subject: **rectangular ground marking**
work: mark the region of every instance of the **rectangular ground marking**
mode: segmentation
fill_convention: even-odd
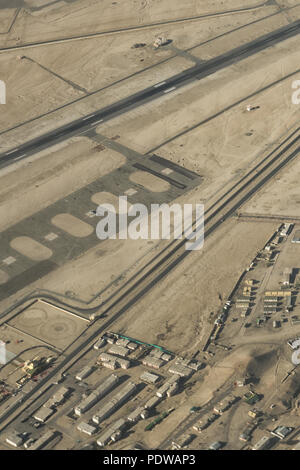
[[[7,265],[9,265],[13,264],[16,260],[17,259],[11,256],[3,260],[3,263]]]
[[[52,241],[58,238],[58,235],[52,232],[53,233],[50,233],[43,238],[47,239],[45,240]]]
[[[161,173],[167,175],[171,174],[172,172],[173,174],[173,170],[169,168],[166,168],[162,170]]]
[[[96,211],[91,210],[85,214],[87,215],[85,216],[89,216],[87,217],[92,218],[96,216]]]
[[[132,188],[131,188],[127,190],[123,193],[128,196],[132,196],[137,193],[137,190],[136,190]]]

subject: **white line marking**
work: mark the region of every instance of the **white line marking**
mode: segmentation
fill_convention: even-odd
[[[103,119],[102,119],[98,121],[97,120],[94,124],[93,122],[93,125],[103,122]]]
[[[176,89],[175,85],[174,87],[172,87],[164,91],[164,93],[168,93]]]
[[[26,156],[28,154],[24,154],[20,156],[16,158],[14,159],[17,160]]]
[[[8,155],[18,150],[19,149],[14,149],[9,152],[6,154]]]
[[[167,83],[165,82],[167,81],[164,81],[158,84],[154,85],[155,88],[159,87]]]
[[[86,120],[94,116],[95,114],[94,112],[94,114],[87,116],[81,120]]]

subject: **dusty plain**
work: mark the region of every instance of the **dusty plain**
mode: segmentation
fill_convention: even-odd
[[[300,326],[292,316],[300,312],[296,293],[293,314],[275,331],[270,320],[259,330],[255,325],[266,289],[281,289],[284,268],[298,269],[291,287],[298,294],[299,246],[291,243],[299,221],[300,194],[298,185],[299,155],[293,159],[204,240],[204,248],[191,253],[128,309],[121,297],[117,308],[114,301],[169,250],[169,240],[101,240],[96,239],[97,204],[115,202],[117,195],[128,195],[128,205],[138,202],[202,203],[208,216],[216,205],[288,138],[298,129],[300,107],[292,102],[292,83],[300,77],[299,34],[146,104],[96,126],[92,133],[74,136],[0,170],[0,279],[1,337],[15,358],[0,370],[0,378],[8,384],[0,411],[0,448],[11,448],[5,439],[8,431],[17,428],[38,437],[33,414],[62,386],[70,387],[71,395],[42,427],[56,431],[60,437],[44,448],[77,449],[90,444],[97,448],[96,439],[118,418],[124,418],[156,392],[157,386],[141,384],[137,394],[98,427],[96,435],[88,437],[75,429],[79,421],[73,412],[83,392],[88,394],[111,373],[98,361],[96,351],[85,344],[81,352],[75,351],[76,341],[84,341],[112,318],[118,308],[127,310],[113,321],[109,330],[149,344],[154,344],[172,352],[172,365],[179,357],[195,358],[204,365],[180,386],[178,393],[162,401],[148,418],[139,421],[120,441],[110,443],[110,449],[129,449],[140,443],[145,449],[172,448],[183,433],[193,433],[189,449],[206,449],[217,439],[228,449],[251,448],[278,419],[282,425],[292,426],[296,440],[300,431],[297,398],[298,371],[290,378],[292,366],[287,340],[300,334]],[[9,2],[0,9],[0,78],[7,84],[7,104],[0,108],[0,153],[8,152],[28,141],[92,113],[268,33],[300,19],[300,3],[295,0],[172,1],[134,0],[116,2],[89,0],[60,1],[27,0]],[[37,354],[41,356],[54,353],[56,364],[75,353],[42,396],[34,397],[27,408],[19,402],[20,416],[14,407],[16,398],[33,390],[32,380],[15,390],[25,363]],[[218,338],[208,349],[204,346],[236,283],[246,269],[260,282],[259,299],[249,318],[241,318],[234,309]],[[201,413],[211,413],[216,402],[233,392],[240,400],[204,432],[193,431],[197,418],[191,411],[192,406],[201,407]],[[290,236],[286,237],[274,262],[260,261],[252,272],[249,266],[285,221],[297,224]],[[247,424],[249,407],[243,395],[250,390],[262,395],[258,405],[265,417],[246,444],[238,438]],[[117,370],[116,374],[139,383],[142,372],[152,370],[136,358],[128,371]],[[153,166],[153,153],[164,159],[158,176],[142,170],[135,165]],[[182,170],[193,176],[195,182],[175,188],[163,175],[182,181]],[[80,384],[74,377],[81,368],[92,363],[93,373]],[[161,413],[174,408],[150,433],[144,427]],[[172,41],[156,50],[153,42],[160,35]],[[292,448],[296,441],[277,441],[274,448]],[[161,382],[170,375],[167,363],[158,372]],[[251,386],[236,387],[236,382],[243,377],[251,378]],[[37,374],[36,387],[44,387],[47,375]],[[86,417],[91,425],[94,408]],[[35,236],[29,231],[39,223]],[[248,104],[258,108],[247,112]]]

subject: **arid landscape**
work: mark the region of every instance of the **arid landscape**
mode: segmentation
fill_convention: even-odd
[[[0,347],[4,351],[0,355],[0,449],[5,450],[185,450],[290,450],[300,448],[300,377],[297,352],[300,348],[300,209],[299,174],[300,47],[300,2],[296,0],[186,0],[122,0],[10,0],[0,2],[0,82],[0,169]],[[170,239],[143,234],[141,227],[151,224],[154,203],[165,208],[193,206],[193,229],[197,225],[196,206],[204,207],[203,248],[190,251],[186,250],[187,233],[176,239],[176,220],[163,211],[160,221],[170,228]],[[108,204],[107,215],[116,212],[116,235],[102,240],[99,235],[100,208]],[[135,226],[137,237],[121,236],[123,218],[132,219],[142,207],[146,212]],[[127,210],[121,212],[118,197],[127,197]]]

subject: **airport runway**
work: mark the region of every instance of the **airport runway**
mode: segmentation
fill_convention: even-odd
[[[100,110],[27,142],[18,147],[0,155],[0,169],[12,164],[71,137],[86,133],[91,129],[120,115],[174,91],[196,80],[200,80],[218,71],[236,63],[259,52],[277,44],[287,39],[298,35],[300,31],[300,20],[297,21],[232,50],[217,57],[209,60],[202,64],[193,67],[164,81],[128,97]]]

